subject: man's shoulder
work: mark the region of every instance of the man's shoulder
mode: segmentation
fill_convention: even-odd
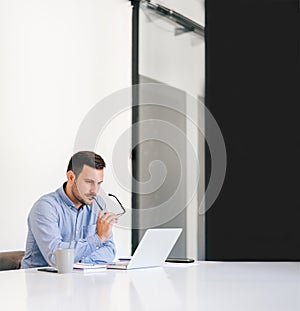
[[[57,189],[57,190],[43,195],[37,200],[40,201],[47,201],[52,202],[59,201],[61,200],[59,194],[59,189]]]
[[[58,190],[42,195],[35,203],[33,207],[38,208],[39,208],[48,207],[46,208],[52,207],[54,208],[61,205],[62,204],[61,199],[58,192],[59,188]]]

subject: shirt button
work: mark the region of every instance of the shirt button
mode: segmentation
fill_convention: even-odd
[[[96,249],[98,250],[99,248],[97,245]]]

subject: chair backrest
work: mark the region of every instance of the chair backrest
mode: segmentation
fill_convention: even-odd
[[[5,270],[7,270],[20,269],[21,263],[21,261],[23,257],[25,252],[23,251],[9,251],[7,252],[0,252],[0,271]]]

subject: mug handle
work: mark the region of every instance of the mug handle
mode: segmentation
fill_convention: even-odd
[[[55,254],[51,252],[50,252],[47,257],[48,261],[49,263],[50,261],[50,264],[56,268],[56,264],[52,261],[51,257],[53,257],[51,256]]]

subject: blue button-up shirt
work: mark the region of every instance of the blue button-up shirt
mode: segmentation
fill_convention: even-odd
[[[66,194],[62,185],[62,187],[52,193],[42,196],[33,206],[28,217],[28,232],[25,255],[21,264],[21,268],[29,268],[49,265],[49,261],[48,256],[59,248],[74,248],[75,256],[75,262],[80,261],[86,263],[101,263],[112,262],[115,256],[115,245],[113,241],[112,234],[103,244],[96,232],[96,225],[98,214],[100,210],[98,206],[93,203],[92,205],[84,205],[78,210]],[[101,197],[97,197],[99,203],[105,210],[105,203]],[[55,262],[54,255],[50,259]]]

